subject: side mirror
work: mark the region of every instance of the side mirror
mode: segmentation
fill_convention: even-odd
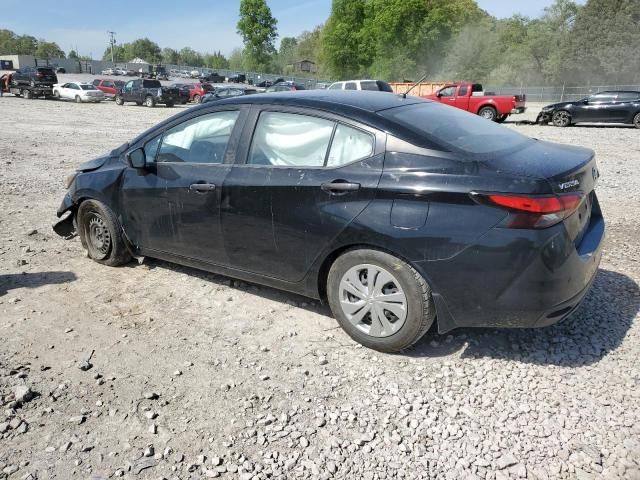
[[[436,95],[437,97],[441,97],[442,96],[441,92],[437,92]]]
[[[129,165],[133,168],[140,169],[144,169],[146,166],[146,156],[143,148],[142,147],[127,153],[126,158]]]

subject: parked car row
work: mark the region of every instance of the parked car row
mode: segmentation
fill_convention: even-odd
[[[133,70],[117,67],[115,68],[108,68],[104,70],[101,71],[101,75],[119,76],[136,76],[137,72]]]

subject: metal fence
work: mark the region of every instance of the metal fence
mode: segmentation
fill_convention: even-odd
[[[485,92],[493,92],[499,95],[525,94],[528,102],[555,102],[579,100],[593,94],[601,91],[622,90],[631,90],[640,91],[640,85],[620,85],[580,86],[561,86],[552,86],[530,87],[526,86],[516,87],[508,87],[484,86]]]

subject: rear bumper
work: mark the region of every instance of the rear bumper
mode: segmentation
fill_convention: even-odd
[[[511,114],[521,114],[525,112],[526,111],[526,107],[516,107],[511,110]]]
[[[434,262],[420,262],[416,266],[431,283],[435,293],[439,331],[444,332],[459,327],[506,327],[521,328],[542,327],[559,322],[575,310],[587,293],[596,276],[601,258],[605,227],[597,200],[593,206],[591,221],[578,246],[570,237],[563,223],[543,230],[520,230],[495,228],[479,239],[477,243],[449,260]]]

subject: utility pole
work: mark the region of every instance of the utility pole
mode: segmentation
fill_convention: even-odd
[[[116,43],[115,38],[115,33],[117,32],[109,31],[108,32],[109,38],[109,42],[111,49],[111,60],[113,64],[114,62],[114,51],[113,51],[115,43]]]

